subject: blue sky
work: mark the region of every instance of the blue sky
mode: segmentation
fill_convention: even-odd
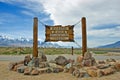
[[[6,35],[10,37],[17,38],[23,37],[28,38],[33,38],[33,19],[34,17],[38,17],[39,20],[45,24],[50,25],[67,25],[74,24],[79,21],[81,21],[81,17],[85,16],[87,20],[87,27],[88,47],[93,47],[106,44],[112,43],[120,40],[120,17],[119,12],[120,14],[120,9],[119,5],[120,1],[118,0],[93,0],[73,0],[75,1],[69,0],[0,0],[0,35]],[[74,31],[75,37],[75,41],[81,45],[82,40],[81,39],[81,22],[79,24],[75,26]],[[45,27],[39,22],[39,40],[40,40],[44,41],[45,37]],[[64,45],[63,44],[71,46],[76,44],[72,43],[67,43],[59,42],[60,45]]]

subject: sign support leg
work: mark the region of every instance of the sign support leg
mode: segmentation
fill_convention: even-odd
[[[33,31],[33,57],[38,57],[38,19],[39,18],[35,17],[34,18]]]
[[[86,18],[84,17],[82,17],[82,56],[84,56],[84,55],[87,50],[87,41],[86,28]]]

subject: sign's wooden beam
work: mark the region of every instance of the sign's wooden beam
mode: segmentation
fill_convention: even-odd
[[[84,16],[82,19],[82,53],[83,57],[84,55],[87,50],[87,41],[86,28],[86,18]]]
[[[33,31],[33,57],[38,57],[38,18],[36,17],[34,18]]]

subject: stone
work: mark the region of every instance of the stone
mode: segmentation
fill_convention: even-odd
[[[97,62],[99,63],[97,64],[105,64],[105,61],[101,60]]]
[[[66,68],[68,69],[72,67],[72,63],[67,63],[69,64],[65,65],[65,69]]]
[[[83,60],[83,66],[88,66],[88,67],[92,66],[92,60],[90,59],[86,60]]]
[[[54,67],[53,69],[52,67],[52,72],[55,73],[63,72],[65,70],[62,68],[58,67]]]
[[[64,71],[62,72],[66,73],[70,71],[69,70],[68,68],[64,68]]]
[[[38,75],[39,73],[40,72],[36,69],[34,69],[31,71],[31,75]]]
[[[68,73],[72,74],[74,72],[75,68],[74,67],[70,67]]]
[[[24,65],[27,66],[28,64],[31,60],[31,59],[30,55],[26,55],[28,56],[25,56],[24,61]]]
[[[80,77],[79,75],[80,78],[85,77],[89,77],[89,76],[85,70],[81,68],[80,71]]]
[[[78,62],[76,63],[82,63],[83,59],[83,56],[78,56],[76,61]]]
[[[26,65],[29,67],[34,67],[35,63],[34,65],[34,60],[33,59]]]
[[[52,71],[49,67],[46,71],[47,73],[51,73]]]
[[[32,68],[31,67],[27,67],[26,69],[25,67],[24,74],[25,75],[30,75],[30,74],[32,70]]]
[[[17,68],[17,72],[20,73],[24,73],[24,71],[26,67],[25,66],[21,66]]]
[[[120,63],[118,62],[116,62],[114,66],[117,71],[120,71]]]
[[[54,63],[49,63],[49,67],[52,68],[63,68],[63,67]]]
[[[80,76],[79,77],[81,78],[85,76],[85,73],[84,72],[80,72]]]
[[[112,62],[116,62],[116,60],[112,58],[108,59],[106,59],[106,62],[109,62],[107,63]]]
[[[89,69],[88,71],[87,69],[87,73],[92,77],[97,77],[97,73],[96,70]]]
[[[39,68],[42,68],[49,67],[49,63],[45,62],[41,62],[39,65]]]
[[[15,62],[10,62],[8,66],[9,71],[10,70],[13,70],[15,65],[17,65],[17,63]]]
[[[88,67],[97,65],[96,61],[94,57],[92,57],[92,53],[90,52],[86,52],[83,58],[82,64],[84,65],[82,66],[87,66]]]
[[[68,64],[68,60],[63,56],[59,56],[55,59],[56,63],[57,64],[62,66],[66,66],[64,65]]]
[[[96,66],[98,69],[104,69],[110,67],[110,65],[108,64],[100,64]]]
[[[101,70],[97,70],[97,77],[102,77],[103,75],[102,76],[102,71]]]
[[[33,60],[32,58],[34,65],[34,67],[39,67],[40,61],[39,63],[39,58],[35,57],[33,57]]]
[[[17,67],[18,68],[22,66],[24,66],[24,64],[18,64],[14,66],[13,71],[17,71]]]
[[[45,73],[46,73],[49,68],[39,68],[38,70],[40,74]]]
[[[74,64],[72,63],[76,62],[72,59],[68,59],[68,63]]]
[[[59,73],[59,68],[53,68],[53,71],[51,72],[55,73]]]
[[[72,75],[78,78],[79,76],[80,78],[80,70],[78,69],[76,69],[74,70]]]
[[[47,60],[47,58],[45,54],[41,53],[39,53],[38,58],[39,58],[39,62],[46,62]]]
[[[56,61],[54,60],[50,60],[49,63],[56,63]]]
[[[78,68],[82,68],[84,66],[83,63],[77,63],[74,65]]]
[[[91,66],[96,66],[97,64],[97,63],[94,57],[91,58],[92,63],[91,61]]]
[[[82,57],[86,60],[87,59],[91,59],[92,57],[92,56],[91,52],[85,52],[84,57]]]
[[[116,71],[115,70],[111,68],[107,68],[107,69],[102,70],[102,75],[107,75],[112,74]]]
[[[88,69],[93,70],[97,70],[99,69],[95,66],[90,66],[92,67],[86,67],[86,70],[90,70]]]

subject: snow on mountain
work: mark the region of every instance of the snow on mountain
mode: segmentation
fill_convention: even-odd
[[[14,39],[15,38],[10,38],[9,36],[1,35],[0,36],[0,46],[7,47],[32,47],[33,45],[33,39],[29,39],[22,37]],[[56,47],[56,48],[60,47],[57,43],[45,42],[47,43],[43,42],[40,38],[38,41],[38,46],[41,47]]]

